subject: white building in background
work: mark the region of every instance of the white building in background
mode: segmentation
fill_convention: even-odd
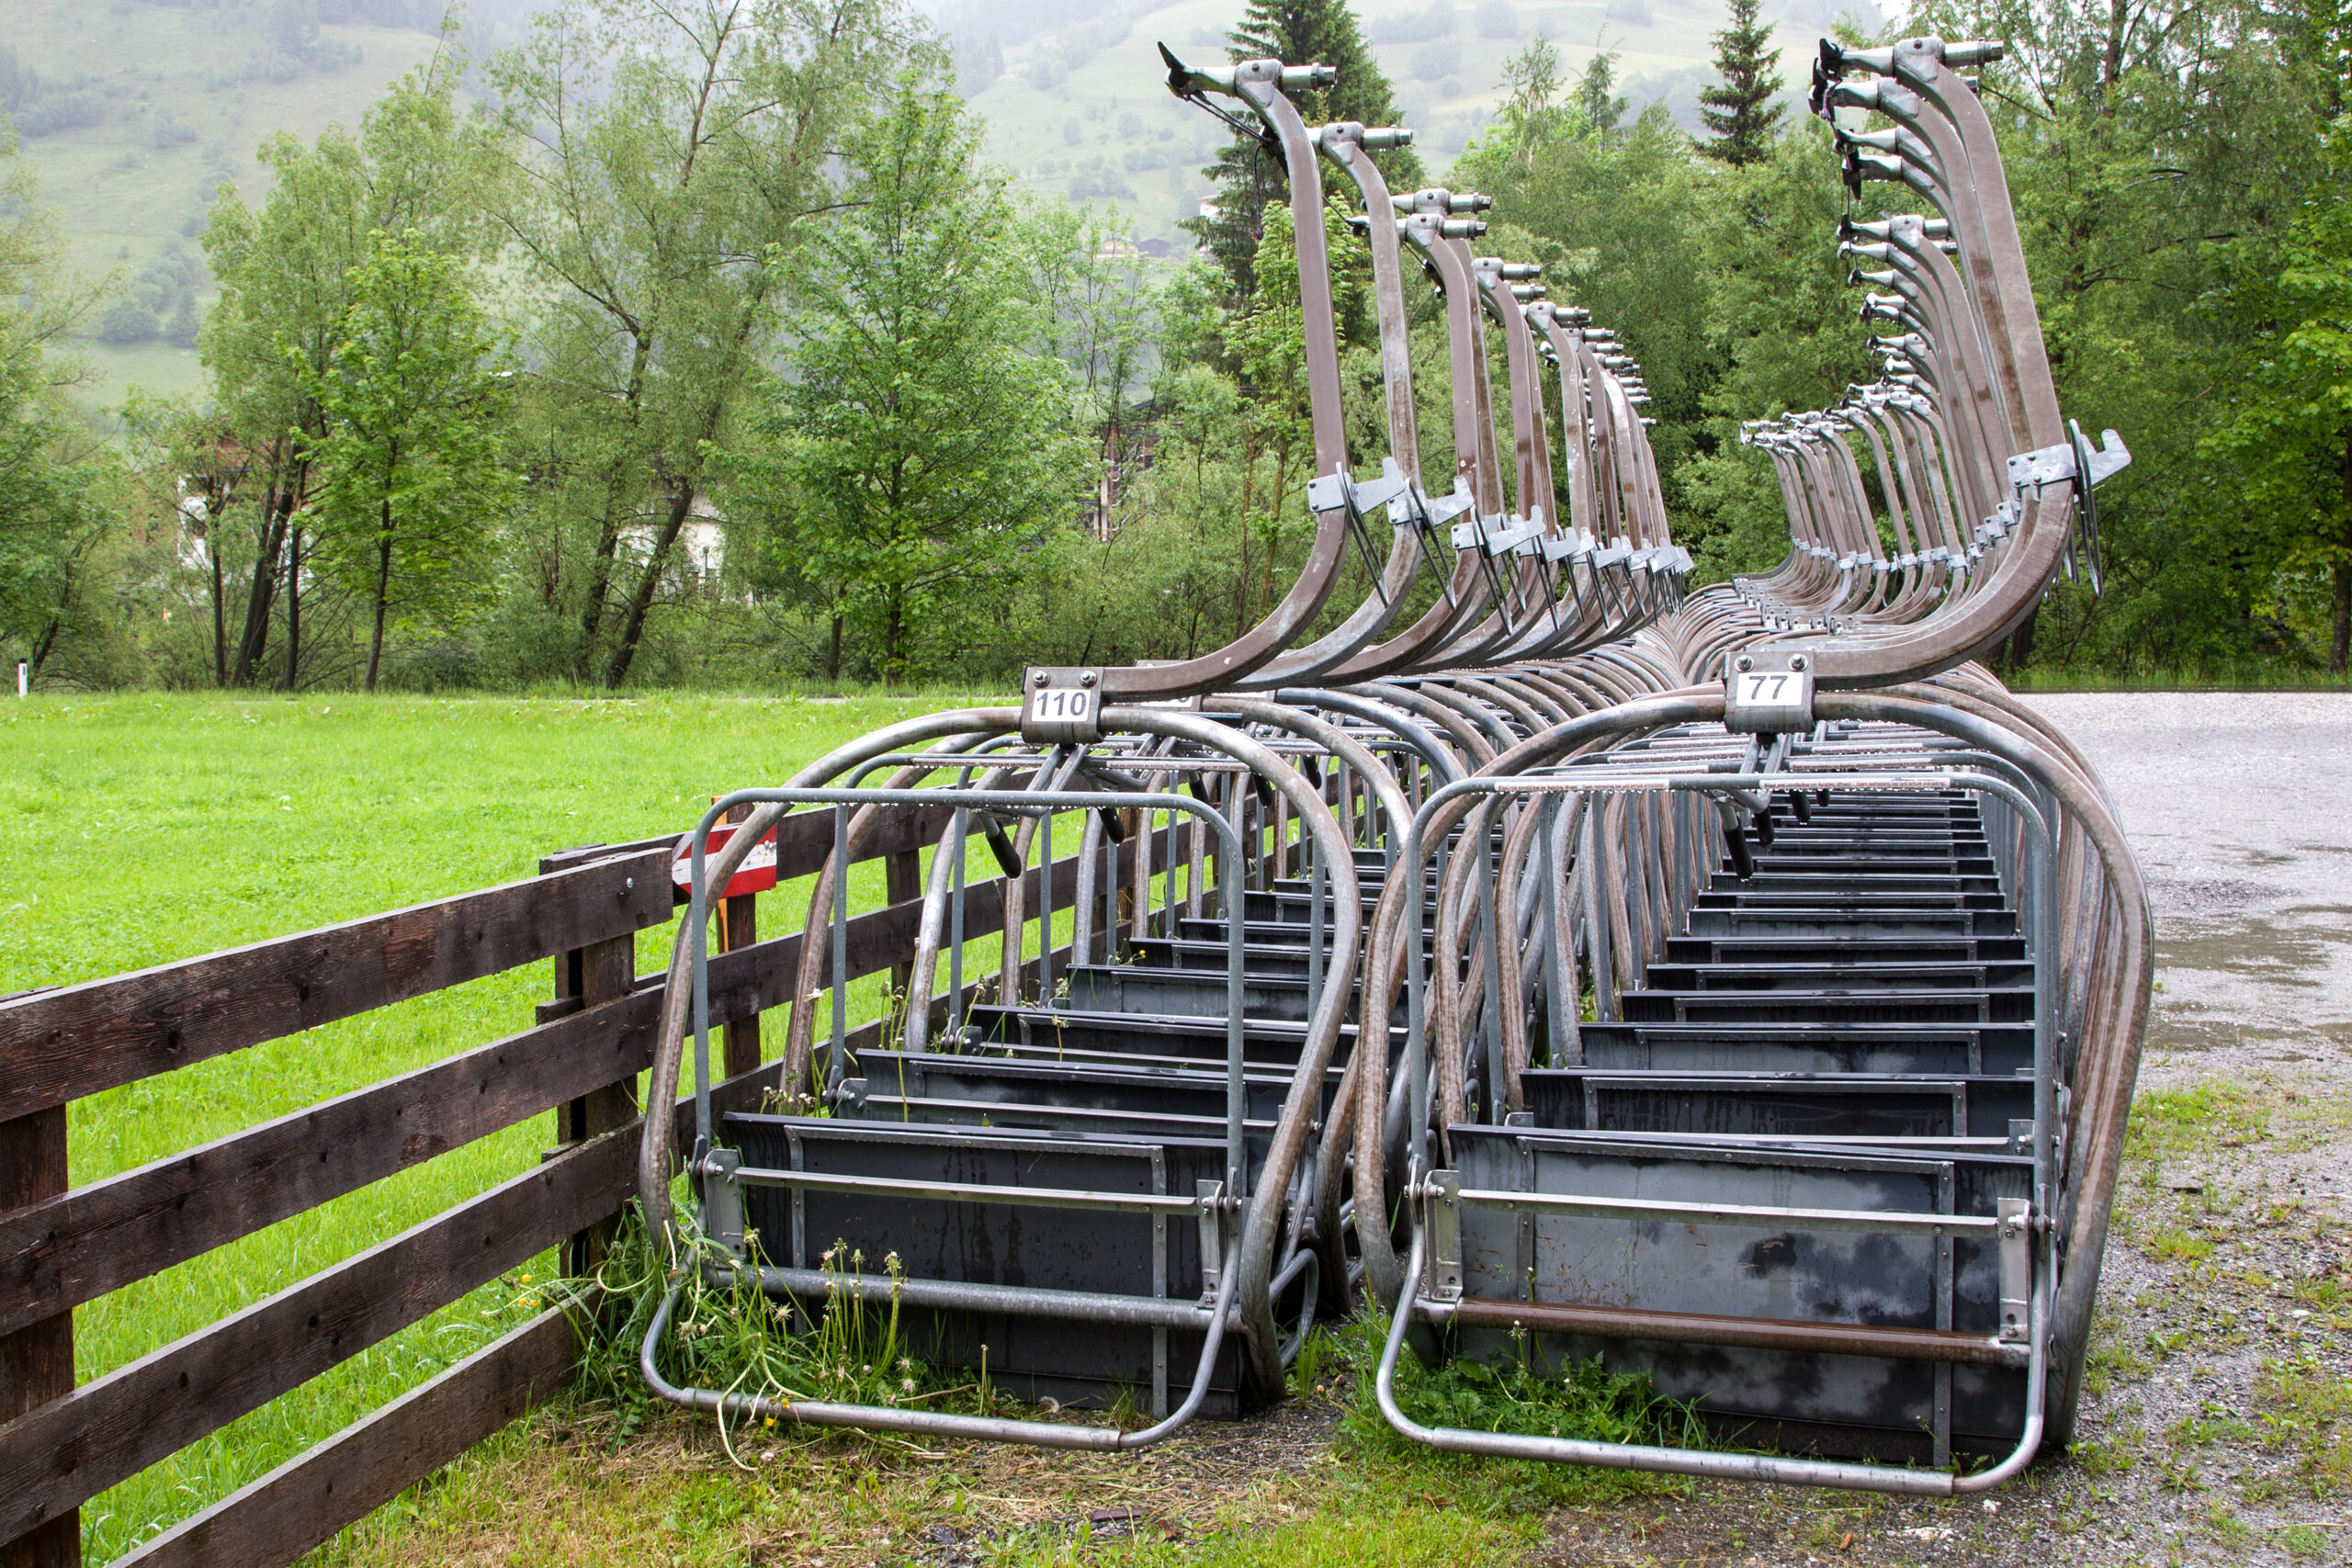
[[[725,520],[707,498],[698,495],[673,546],[664,585],[671,592],[716,595],[720,592],[725,558]],[[660,535],[657,524],[640,523],[622,529],[620,536],[621,550],[640,561],[650,558]]]
[[[179,519],[176,542],[176,558],[185,570],[200,572],[209,571],[210,564],[209,541],[209,508],[204,496],[190,491],[187,479],[183,477],[176,482],[180,497],[176,508]]]

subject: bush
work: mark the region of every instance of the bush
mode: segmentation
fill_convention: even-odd
[[[1520,21],[1515,7],[1507,0],[1485,0],[1476,8],[1476,23],[1479,36],[1486,39],[1514,39],[1520,38]]]
[[[96,334],[100,342],[111,344],[125,344],[145,341],[154,337],[158,330],[157,312],[134,299],[125,299],[109,306],[99,317]]]
[[[1461,50],[1459,44],[1450,38],[1421,45],[1414,50],[1409,59],[1408,74],[1416,80],[1434,81],[1453,76],[1461,67]]]
[[[1390,14],[1372,20],[1370,28],[1372,39],[1381,43],[1417,43],[1446,38],[1454,31],[1455,19],[1452,6],[1446,0],[1438,0],[1425,10]]]
[[[67,92],[44,91],[30,99],[14,117],[18,132],[28,140],[67,130],[90,128],[103,124],[107,114],[106,95],[96,87]]]

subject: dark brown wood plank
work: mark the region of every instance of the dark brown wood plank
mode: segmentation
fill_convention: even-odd
[[[552,1309],[318,1445],[117,1560],[138,1568],[279,1568],[300,1558],[569,1384],[580,1356],[576,1331],[560,1309]]]
[[[495,1132],[610,1082],[640,1073],[650,1061],[661,1002],[655,988],[489,1044],[0,1217],[0,1332],[78,1304]]]
[[[570,871],[0,1004],[0,1121],[665,921],[671,914],[666,855],[659,852],[594,863]]]
[[[293,1562],[432,1473],[571,1382],[579,1360],[576,1331],[559,1308],[551,1310],[118,1561],[136,1568],[274,1568]],[[782,1064],[768,1063],[712,1088],[718,1112],[756,1109],[774,1087]],[[673,1109],[682,1140],[690,1135],[692,1101],[682,1099]],[[853,1044],[862,1048],[878,1039],[879,1024],[872,1021],[853,1032]]]
[[[75,1375],[71,1312],[36,1314],[0,1336],[0,1422],[7,1422],[72,1392]],[[66,1110],[60,1105],[0,1123],[0,1213],[20,1213],[64,1192],[69,1178]],[[80,1554],[78,1514],[70,1508],[22,1533],[0,1528],[0,1568],[78,1568]]]
[[[591,1011],[578,1010],[507,1038],[151,1164],[0,1214],[0,1335],[28,1325],[608,1085],[632,1079],[649,1065],[661,1009],[662,976],[639,976],[628,993]],[[798,965],[797,934],[712,956],[711,1021],[715,1026],[752,1016],[787,998]],[[920,905],[910,903],[851,918],[851,970],[859,977],[885,969],[908,950],[920,922]],[[998,879],[968,888],[968,928],[991,935],[1001,917],[1002,883]],[[1074,858],[1057,866],[1057,903],[1066,908],[1075,890]],[[599,964],[598,995],[612,986],[607,965]]]
[[[0,1540],[40,1525],[384,1339],[613,1212],[631,1179],[638,1141],[633,1131],[609,1134],[570,1151],[381,1244],[0,1427]]]
[[[562,1112],[563,1144],[580,1144],[634,1122],[639,1113],[636,1068],[569,1102]],[[581,995],[584,1009],[592,1013],[607,1003],[631,996],[635,983],[634,934],[592,944],[580,951]],[[593,1277],[606,1255],[614,1234],[609,1219],[603,1219],[571,1237],[565,1251],[565,1271],[578,1278]]]

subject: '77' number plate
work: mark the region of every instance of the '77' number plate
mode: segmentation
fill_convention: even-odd
[[[1736,654],[1725,677],[1725,728],[1737,733],[1776,733],[1806,731],[1814,728],[1814,676],[1809,657],[1804,654],[1771,655],[1760,654]]]

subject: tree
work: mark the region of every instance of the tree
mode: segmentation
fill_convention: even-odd
[[[322,364],[298,345],[288,350],[298,380],[321,411],[324,434],[304,441],[302,456],[318,472],[316,558],[326,571],[368,603],[371,626],[363,689],[376,691],[390,614],[458,620],[495,592],[489,568],[499,519],[512,502],[514,480],[500,463],[497,426],[505,372],[495,364],[495,345],[458,261],[413,229],[399,235],[372,234],[368,257],[352,275],[348,314],[338,340]]]
[[[1399,123],[1392,88],[1362,36],[1356,17],[1345,0],[1253,0],[1238,28],[1228,35],[1233,61],[1272,58],[1291,64],[1320,63],[1334,67],[1337,80],[1329,89],[1303,89],[1288,94],[1307,126],[1351,119],[1375,128]],[[1250,134],[1231,140],[1204,172],[1216,187],[1215,216],[1188,220],[1182,224],[1216,255],[1238,299],[1251,298],[1257,287],[1255,264],[1268,201],[1279,199],[1286,186],[1281,154]],[[1375,161],[1394,189],[1409,190],[1423,181],[1422,164],[1408,148],[1377,154]],[[1255,118],[1244,108],[1238,112],[1247,124]]]
[[[256,213],[227,189],[214,209],[202,242],[222,291],[198,334],[199,352],[236,457],[234,480],[213,498],[209,525],[214,549],[237,518],[253,544],[243,624],[224,679],[232,686],[251,685],[262,670],[281,593],[285,594],[288,684],[299,675],[304,518],[314,481],[310,454],[326,434],[325,415],[298,368],[332,364],[349,321],[351,280],[369,256],[371,233],[416,231],[439,250],[458,254],[479,243],[486,232],[480,209],[494,134],[486,121],[459,119],[453,102],[460,65],[446,44],[431,62],[403,78],[363,117],[357,135],[332,125],[311,145],[283,132],[266,141],[257,155],[275,175],[269,198]]]
[[[1768,48],[1772,28],[1758,19],[1760,0],[1729,0],[1731,27],[1714,34],[1716,73],[1721,82],[1700,91],[1701,118],[1713,136],[1699,146],[1704,155],[1737,168],[1767,159],[1783,107],[1772,101],[1781,87],[1778,50]]]
[[[2352,661],[2352,131],[2345,127],[2342,74],[2323,70],[2317,111],[2324,125],[2316,173],[2291,223],[2278,236],[2250,236],[2224,243],[2228,277],[2208,311],[2235,318],[2251,342],[2217,366],[2227,413],[2200,445],[2200,454],[2218,461],[2243,498],[2245,516],[2285,576],[2313,575],[2325,584],[2326,669],[2341,675]],[[2346,44],[2334,33],[2352,34],[2352,16],[2315,20],[2301,44],[2323,66],[2346,63]]]
[[[574,607],[576,676],[626,683],[681,533],[711,483],[707,461],[775,344],[773,255],[798,243],[804,220],[831,202],[821,171],[870,90],[920,49],[916,21],[886,0],[570,0],[535,17],[529,44],[499,56],[490,73],[516,133],[513,175],[496,207],[497,220],[544,295],[530,342],[538,421],[549,438],[533,491],[562,543],[559,577]]]
[[[1599,46],[1578,78],[1575,96],[1577,106],[1592,133],[1605,140],[1614,135],[1628,107],[1628,99],[1613,93],[1617,53]]]
[[[829,604],[836,620],[831,674],[839,675],[842,623],[871,638],[881,675],[895,683],[915,673],[927,653],[954,654],[959,623],[1012,580],[1025,554],[1072,527],[1090,475],[1084,442],[1073,425],[1062,364],[1035,346],[1040,326],[1021,230],[1003,176],[978,168],[979,132],[956,96],[902,73],[885,109],[848,132],[831,203],[840,214],[774,264],[797,336],[763,395],[736,460],[742,509],[769,524],[765,554],[771,579],[797,583]]]
[[[102,444],[85,421],[76,418],[67,396],[84,371],[80,362],[57,351],[89,312],[94,299],[61,284],[51,260],[61,251],[54,229],[38,205],[38,187],[30,169],[16,158],[13,136],[0,120],[0,643],[39,674],[58,646],[85,590],[86,563],[112,529],[113,517],[100,481],[105,462]]]

